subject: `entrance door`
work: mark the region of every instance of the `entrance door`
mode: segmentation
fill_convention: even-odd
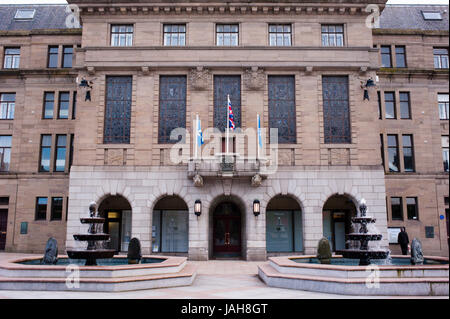
[[[219,257],[237,257],[241,255],[241,215],[237,206],[232,203],[221,203],[216,209],[214,213],[213,236],[213,246],[214,256]]]
[[[113,249],[117,252],[119,252],[121,247],[121,211],[107,211],[106,216],[106,221],[104,227],[104,232],[109,234],[110,235],[110,239],[108,247],[109,249]]]
[[[7,221],[8,214],[8,210],[4,209],[1,209],[0,212],[0,251],[5,250],[6,242]]]

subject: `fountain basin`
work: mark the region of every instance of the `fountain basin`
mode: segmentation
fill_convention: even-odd
[[[425,265],[410,265],[409,256],[391,256],[394,264],[390,265],[374,264],[367,266],[357,266],[359,261],[344,258],[340,256],[333,256],[330,264],[320,264],[315,256],[294,256],[290,257],[270,257],[268,263],[260,266],[258,270],[259,276],[268,286],[337,294],[351,295],[408,296],[414,295],[421,296],[433,295],[438,296],[449,296],[449,271],[448,258],[425,256]],[[378,280],[378,286],[374,281],[375,276]]]
[[[336,252],[341,255],[345,258],[354,259],[366,258],[373,259],[385,259],[389,256],[389,252],[385,250],[373,250],[347,249],[348,250],[343,250]]]
[[[73,236],[75,240],[80,241],[104,241],[109,240],[110,236],[109,234],[100,233],[97,233],[93,234],[74,234]]]
[[[101,224],[105,223],[105,218],[97,217],[91,217],[87,218],[80,218],[80,222],[83,224]]]
[[[381,234],[363,233],[351,233],[347,235],[346,235],[348,240],[355,240],[359,241],[364,239],[370,241],[379,241],[382,239],[382,235]]]

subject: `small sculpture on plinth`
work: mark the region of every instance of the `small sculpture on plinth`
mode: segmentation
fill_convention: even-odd
[[[424,260],[422,246],[421,241],[416,238],[414,238],[411,245],[411,264],[414,265],[423,265]]]
[[[141,251],[141,247],[139,239],[133,237],[130,241],[128,248],[128,252],[127,256],[128,260],[128,264],[139,264],[142,257]]]
[[[57,260],[58,252],[58,248],[56,239],[52,238],[49,238],[46,245],[45,249],[45,253],[43,258],[42,263],[46,265],[54,265],[57,263],[58,259]]]
[[[327,238],[324,237],[319,241],[317,253],[317,258],[320,262],[322,264],[330,264],[332,255],[331,248],[330,244]]]

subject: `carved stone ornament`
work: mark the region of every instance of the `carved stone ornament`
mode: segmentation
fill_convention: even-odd
[[[202,67],[197,67],[199,68],[192,69],[190,70],[189,75],[189,81],[193,90],[201,91],[202,90],[207,90],[210,77],[210,72],[209,70]]]
[[[262,178],[260,174],[255,174],[252,178],[252,179],[251,183],[253,187],[257,187],[261,186],[262,182]]]
[[[202,179],[201,175],[197,174],[193,177],[194,186],[197,187],[203,187],[204,183],[203,182],[203,177]]]
[[[263,69],[257,68],[253,68],[246,70],[244,74],[244,79],[246,87],[249,90],[260,90],[264,89],[265,79],[265,74]]]

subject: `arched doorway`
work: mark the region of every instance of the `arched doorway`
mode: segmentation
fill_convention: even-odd
[[[213,211],[213,258],[234,258],[242,256],[242,222],[241,211],[237,205],[230,201],[225,201],[218,204]]]
[[[290,196],[286,196],[278,195],[271,199],[268,204],[266,210],[266,245],[267,253],[271,254],[294,252],[303,252],[303,225],[301,208],[298,202]]]
[[[153,208],[152,235],[152,252],[155,253],[181,254],[185,255],[188,251],[189,225],[189,219],[188,208],[184,200],[177,196],[167,196],[160,199]]]
[[[333,251],[338,251],[346,248],[346,234],[352,233],[352,224],[351,219],[356,216],[357,211],[354,202],[349,197],[342,195],[332,195],[325,203],[323,207],[323,235],[330,241]]]
[[[106,219],[104,225],[104,232],[110,234],[110,239],[107,243],[108,249],[114,249],[118,252],[123,251],[128,251],[128,247],[131,237],[131,215],[132,211],[131,206],[127,199],[119,195],[115,196],[110,196],[105,198],[100,204],[98,210],[100,216]]]

